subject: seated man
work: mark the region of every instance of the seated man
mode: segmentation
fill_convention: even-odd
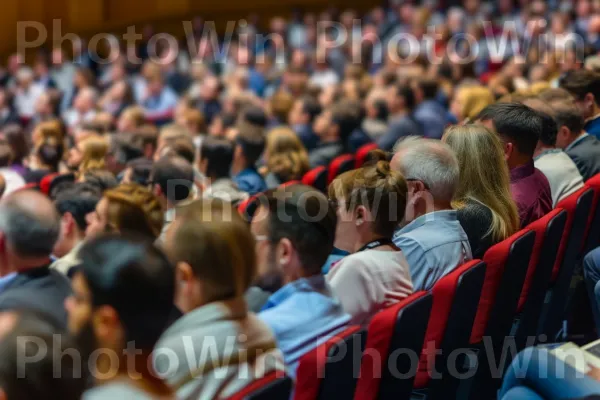
[[[575,71],[575,70],[567,72],[559,81],[560,87],[566,90],[572,95],[585,120],[585,124],[583,128],[588,134],[600,139],[600,74],[596,72],[583,69]]]
[[[510,172],[510,182],[511,192],[517,206],[522,228],[542,217],[552,210],[552,196],[549,182],[545,175],[535,167],[533,158],[536,147],[543,130],[543,120],[539,113],[524,104],[516,103],[497,103],[487,107],[478,115],[477,120],[491,130],[499,135],[504,144],[505,156]]]
[[[314,131],[320,137],[320,142],[316,148],[309,153],[309,163],[311,168],[322,166],[326,166],[335,158],[345,152],[348,144],[347,142],[349,137],[357,126],[357,121],[352,108],[350,104],[337,103],[322,111],[320,115],[315,119],[314,126]]]
[[[246,122],[240,123],[239,132],[235,140],[236,144],[234,152],[232,166],[233,180],[237,185],[239,189],[252,195],[266,190],[267,186],[263,178],[256,169],[256,164],[260,158],[265,148],[265,138],[263,128],[257,125]]]
[[[139,399],[173,398],[173,392],[154,369],[151,360],[153,349],[160,336],[170,322],[175,311],[173,304],[176,283],[174,269],[164,254],[150,243],[131,241],[116,235],[106,235],[87,242],[79,253],[82,265],[73,277],[72,284],[74,294],[64,303],[69,315],[69,330],[78,340],[82,347],[84,365],[89,366],[96,386],[85,393],[84,399],[128,398]],[[99,352],[112,355],[109,359],[95,356]]]
[[[251,229],[256,239],[259,279],[274,278],[279,277],[285,285],[269,297],[259,316],[273,331],[279,347],[282,351],[291,376],[295,376],[299,359],[323,341],[342,330],[348,325],[350,318],[334,295],[321,272],[321,268],[332,250],[336,227],[336,212],[323,193],[302,185],[293,185],[288,187],[267,192],[253,219]]]
[[[456,211],[452,209],[451,203],[458,185],[459,173],[458,162],[453,152],[446,144],[436,140],[411,137],[400,142],[391,163],[392,169],[402,174],[408,183],[408,195],[404,226],[397,230],[393,240],[395,245],[401,249],[408,263],[414,291],[430,290],[437,280],[449,273],[462,264],[472,259],[472,254],[467,235],[458,220]]]

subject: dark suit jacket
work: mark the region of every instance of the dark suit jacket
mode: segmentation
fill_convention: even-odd
[[[44,313],[53,318],[58,323],[65,327],[67,323],[67,315],[64,305],[64,301],[71,293],[71,286],[69,280],[59,272],[51,269],[46,266],[20,273],[0,291],[0,311],[19,309],[30,309]]]
[[[585,181],[589,179],[600,172],[600,141],[595,137],[591,135],[588,135],[571,147],[566,149],[566,152],[576,164]]]

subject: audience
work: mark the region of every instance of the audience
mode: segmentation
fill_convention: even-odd
[[[51,254],[60,234],[59,216],[54,206],[48,198],[39,193],[31,191],[22,191],[6,197],[0,203],[0,279],[1,283],[0,300],[0,310],[33,309],[47,314],[62,326],[66,326],[66,313],[62,303],[71,292],[68,280],[60,273],[50,268]]]
[[[164,157],[156,162],[153,167],[150,174],[150,182],[153,193],[159,201],[163,210],[165,210],[163,227],[159,238],[159,242],[163,242],[168,226],[175,218],[177,207],[181,204],[190,199],[194,183],[194,173],[192,165],[185,159],[177,157]]]
[[[57,259],[50,266],[63,274],[70,276],[71,269],[79,265],[78,251],[83,244],[88,224],[86,220],[86,216],[95,211],[97,205],[101,197],[101,192],[93,186],[86,183],[78,183],[71,187],[60,192],[54,202],[56,208],[61,217],[60,226],[60,236],[54,247],[52,255]]]
[[[275,128],[267,134],[266,147],[264,157],[267,172],[265,179],[268,188],[275,188],[281,184],[290,181],[297,180],[301,180],[303,176],[309,169],[308,155],[301,141],[291,129],[287,128]]]
[[[526,226],[545,215],[552,210],[552,198],[550,186],[548,180],[542,172],[534,166],[533,158],[538,141],[542,134],[544,122],[540,114],[525,105],[518,103],[497,103],[487,107],[478,115],[477,120],[491,130],[498,134],[503,143],[505,157],[510,173],[510,183],[512,195],[518,208],[521,227]]]
[[[72,170],[77,171],[80,176],[93,169],[102,169],[106,168],[106,158],[108,151],[108,143],[103,137],[97,136],[89,136],[81,141],[69,151],[67,162],[68,167]]]
[[[481,259],[489,247],[505,239],[518,231],[520,222],[516,205],[511,196],[509,182],[509,172],[505,161],[502,144],[497,135],[480,125],[452,126],[447,129],[442,139],[454,152],[458,160],[459,172],[459,182],[452,203],[453,208],[457,210],[458,219],[468,237],[473,257]]]
[[[329,199],[336,204],[337,212],[336,247],[352,254],[344,258],[329,271],[327,279],[346,312],[352,317],[351,323],[366,326],[375,313],[400,301],[412,293],[412,284],[407,260],[391,239],[399,222],[403,220],[406,207],[407,185],[402,175],[390,169],[389,161],[379,161],[375,165],[347,172],[335,179],[329,187]]]
[[[492,91],[486,87],[475,85],[474,86],[468,85],[457,89],[454,95],[453,100],[450,106],[450,110],[454,118],[460,123],[468,123],[473,122],[482,110],[486,107],[494,103],[495,101]]]
[[[248,122],[242,122],[239,128],[239,133],[236,138],[231,171],[233,175],[233,180],[239,189],[252,195],[264,191],[267,187],[263,178],[256,169],[256,164],[263,152],[265,147],[265,141],[263,128]]]
[[[414,290],[430,290],[436,281],[467,261],[473,259],[468,237],[458,220],[457,211],[452,209],[452,203],[459,184],[459,165],[456,157],[448,145],[432,139],[409,137],[400,142],[396,147],[391,164],[392,169],[402,175],[407,182],[408,190],[404,218],[394,236],[393,242],[402,252],[408,263]]]
[[[556,142],[557,148],[563,149],[566,153],[575,163],[585,182],[589,179],[600,172],[600,141],[595,137],[589,134],[583,129],[584,123],[581,113],[573,102],[568,99],[557,99],[549,103],[553,110],[558,127],[558,132]]]
[[[396,143],[402,138],[409,136],[423,136],[423,129],[416,120],[413,113],[415,105],[415,99],[414,94],[411,88],[405,85],[399,84],[393,84],[387,90],[387,105],[389,113],[389,123],[387,133],[380,137],[377,141],[378,147],[387,151],[391,151]]]
[[[313,129],[320,139],[320,143],[309,155],[309,164],[311,168],[328,165],[332,160],[343,153],[347,147],[349,138],[355,128],[355,118],[349,105],[340,103],[324,109],[314,122]]]
[[[289,115],[289,125],[294,131],[304,146],[307,151],[311,151],[317,147],[319,140],[319,136],[314,132],[313,127],[315,120],[322,110],[318,101],[310,97],[304,97],[295,101]]]
[[[415,99],[417,105],[414,111],[414,118],[422,127],[424,136],[429,138],[440,139],[448,122],[446,117],[447,113],[443,106],[435,99],[438,93],[438,84],[436,80],[432,79],[417,79],[413,87]]]
[[[184,207],[168,230],[165,247],[176,268],[177,289],[175,302],[184,315],[165,331],[157,345],[158,350],[171,350],[179,360],[177,369],[167,376],[168,383],[184,397],[194,392],[194,398],[226,398],[270,371],[283,369],[283,360],[271,331],[258,317],[248,311],[244,296],[256,272],[255,243],[246,223],[229,204],[221,200],[201,200]],[[192,363],[188,355],[191,350],[207,363]],[[212,355],[209,359],[202,356],[209,345]],[[194,347],[190,348],[185,344],[191,340]],[[215,362],[223,367],[210,368]],[[161,362],[156,358],[159,367]]]
[[[147,399],[156,398],[174,398],[172,389],[158,376],[151,358],[153,349],[172,317],[174,310],[175,273],[165,255],[148,242],[134,242],[120,236],[108,235],[88,241],[79,252],[82,263],[72,280],[73,295],[64,303],[69,315],[69,331],[75,336],[81,347],[84,365],[88,365],[94,378],[94,387],[85,393],[84,399],[129,398]],[[113,356],[107,357],[97,357],[99,349]]]
[[[350,318],[334,295],[321,272],[321,268],[333,248],[336,226],[336,212],[323,194],[303,185],[291,185],[291,186],[267,192],[253,218],[251,229],[256,241],[256,248],[258,264],[258,284],[277,281],[283,286],[270,296],[262,308],[259,317],[273,330],[278,346],[283,353],[289,376],[293,377],[301,357],[320,343],[349,325]]]
[[[534,165],[545,175],[549,182],[552,195],[553,207],[574,192],[582,188],[584,184],[583,179],[577,167],[570,157],[561,150],[556,148],[556,140],[558,132],[558,127],[556,122],[553,118],[554,112],[550,106],[540,99],[533,98],[524,101],[524,104],[539,112],[543,120],[543,128],[534,155]]]

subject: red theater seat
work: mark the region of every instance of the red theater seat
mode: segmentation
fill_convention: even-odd
[[[408,399],[412,390],[414,380],[418,366],[418,356],[421,352],[432,304],[432,294],[421,290],[397,304],[377,313],[369,325],[367,335],[367,341],[363,355],[360,371],[360,376],[354,398],[356,400],[379,400]]]
[[[535,232],[536,237],[524,284],[521,293],[517,309],[517,313],[520,313],[517,330],[515,334],[518,350],[523,349],[527,343],[528,337],[535,337],[537,333],[539,318],[543,305],[546,293],[549,287],[552,270],[563,234],[568,212],[561,209],[555,209],[547,215],[526,227]]]
[[[292,386],[292,379],[283,375],[282,371],[274,371],[253,382],[237,393],[227,399],[228,400],[288,400],[290,397]]]
[[[365,331],[356,326],[351,326],[330,338],[302,357],[299,363],[296,376],[296,389],[293,400],[325,400],[337,398],[342,399],[352,399],[360,367],[361,356],[365,338]]]
[[[541,332],[546,334],[550,340],[554,339],[559,331],[565,316],[565,312],[572,276],[583,246],[585,242],[585,235],[590,218],[590,211],[595,192],[590,188],[584,187],[557,204],[557,208],[563,208],[568,214],[562,239],[553,268],[549,303],[545,305],[542,315]]]
[[[586,234],[587,239],[584,249],[584,254],[586,254],[593,249],[600,246],[600,174],[598,174],[586,181],[586,186],[590,188],[594,191],[594,196],[590,212],[590,216],[591,220],[588,225],[589,228]]]
[[[328,173],[327,184],[329,184],[338,176],[345,172],[349,171],[354,168],[355,160],[354,155],[348,154],[337,156],[329,165]]]
[[[377,144],[373,143],[369,143],[369,144],[364,145],[358,149],[356,153],[355,164],[354,168],[358,169],[362,167],[368,155],[368,153],[378,148]]]
[[[449,354],[456,349],[469,347],[469,340],[485,275],[485,263],[480,260],[473,260],[461,266],[435,283],[432,289],[433,304],[428,324],[419,366],[419,370],[414,383],[415,389],[423,389],[428,387],[427,396],[428,400],[448,398],[448,393],[454,393],[458,387],[458,380],[449,373],[448,358]],[[441,374],[441,378],[437,379],[430,378],[433,366],[437,372]],[[437,357],[434,350],[441,350]]]
[[[260,204],[260,192],[259,194],[252,196],[240,203],[237,207],[238,211],[246,221],[251,221],[255,212]]]
[[[324,193],[327,189],[327,176],[328,171],[326,167],[320,166],[309,171],[304,175],[302,179],[302,183],[309,186],[312,186]]]

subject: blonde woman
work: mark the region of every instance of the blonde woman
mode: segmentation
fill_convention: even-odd
[[[274,188],[283,183],[293,180],[299,180],[309,169],[308,154],[297,135],[290,128],[280,127],[272,130],[268,133],[265,154],[265,159],[267,170],[267,174],[265,180],[269,188]]]
[[[476,85],[472,86],[470,85],[458,88],[451,103],[450,110],[452,112],[459,122],[470,122],[474,120],[479,113],[486,107],[496,101],[491,90],[485,87]]]
[[[90,170],[102,170],[106,168],[105,160],[108,152],[108,141],[104,138],[97,135],[93,135],[81,141],[69,151],[67,162],[68,167],[73,170],[77,170],[80,177]]]
[[[453,203],[453,207],[458,210],[458,218],[469,239],[474,258],[481,258],[488,248],[516,232],[519,228],[519,218],[516,205],[511,196],[509,184],[509,172],[504,157],[503,147],[498,136],[483,126],[479,125],[466,125],[464,126],[453,126],[447,129],[442,140],[452,148],[456,154],[459,163],[460,175],[459,183]]]

